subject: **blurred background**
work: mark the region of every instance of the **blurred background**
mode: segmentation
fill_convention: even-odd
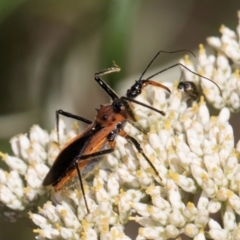
[[[43,128],[49,130],[53,129],[55,120],[55,110],[61,109],[92,119],[95,115],[95,108],[104,103],[108,103],[109,99],[95,82],[93,77],[95,72],[112,66],[113,60],[121,67],[122,71],[103,77],[118,93],[125,93],[126,89],[120,89],[119,86],[124,84],[125,79],[131,79],[129,86],[141,73],[158,50],[172,51],[182,49],[187,49],[197,53],[198,43],[205,43],[206,36],[219,36],[220,25],[224,24],[234,30],[238,23],[237,15],[240,5],[238,1],[200,0],[187,0],[183,1],[171,0],[132,1],[128,0],[109,0],[93,1],[73,0],[69,1],[63,0],[0,0],[0,148],[2,152],[11,152],[9,143],[9,139],[16,134],[28,132],[30,127],[34,124],[38,124]],[[17,223],[6,223],[0,220],[0,239],[35,239],[32,230],[24,225],[24,221]],[[154,64],[153,69],[158,70],[177,62],[184,53],[161,55]],[[179,69],[174,69],[159,77],[163,81],[172,81],[179,79],[180,73]],[[137,234],[137,228],[133,234],[128,230],[129,237]],[[237,116],[234,116],[232,122],[237,122]]]

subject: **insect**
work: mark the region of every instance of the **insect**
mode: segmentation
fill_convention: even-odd
[[[183,80],[183,81],[180,80],[179,82],[177,87],[183,94],[184,98],[186,98],[188,103],[192,103],[193,101],[198,100],[202,92],[202,89],[198,89],[197,85],[194,82],[190,81]],[[220,94],[222,94],[220,87],[212,80],[208,78],[204,77],[203,78],[213,83],[219,90]],[[182,71],[181,77],[180,79],[183,77],[183,73]],[[199,76],[198,74],[194,73],[195,75]],[[202,77],[201,74],[200,76]]]
[[[190,102],[198,99],[200,94],[197,87],[195,83],[190,81],[180,81],[178,85],[178,89],[183,92],[184,92],[186,97],[187,97]]]
[[[180,81],[178,85],[178,90],[182,91],[184,94],[186,98],[188,103],[190,104],[194,101],[199,99],[201,92],[202,94],[202,89],[199,90],[195,83],[190,81]],[[204,78],[210,81],[217,86],[219,90],[221,95],[222,95],[221,89],[220,88],[216,83],[209,79],[205,77]]]
[[[108,73],[120,71],[120,67],[113,67],[97,73],[95,75],[95,80],[106,92],[112,98],[112,103],[107,105],[100,105],[100,108],[96,109],[97,113],[95,120],[93,122],[82,117],[60,110],[56,111],[57,127],[58,130],[58,124],[59,114],[82,121],[90,125],[81,133],[68,142],[63,148],[57,157],[50,170],[44,179],[42,185],[45,186],[50,185],[54,186],[55,191],[59,191],[74,180],[75,176],[79,178],[80,184],[83,194],[85,203],[88,213],[90,212],[87,203],[84,192],[82,179],[86,178],[90,175],[100,162],[102,156],[113,152],[116,145],[115,139],[117,135],[124,137],[135,146],[138,152],[140,152],[154,170],[156,174],[158,174],[157,170],[142,150],[141,146],[136,139],[128,135],[124,130],[124,126],[128,122],[136,127],[141,131],[143,130],[136,125],[136,120],[130,101],[141,105],[159,113],[165,116],[165,113],[152,107],[131,98],[132,95],[136,96],[141,93],[133,93],[133,90],[129,89],[127,96],[120,97],[99,77]],[[132,89],[141,91],[141,89],[149,84],[163,88],[170,92],[169,89],[161,84],[146,79],[140,88],[138,85]]]
[[[135,146],[137,150],[144,157],[156,174],[160,178],[159,173],[144,152],[139,142],[133,137],[127,134],[124,130],[124,126],[128,122],[145,134],[145,130],[141,129],[137,124],[137,120],[134,113],[132,103],[138,104],[164,115],[164,112],[147,105],[134,99],[141,93],[142,89],[149,85],[160,87],[169,92],[171,91],[165,86],[159,83],[152,81],[151,78],[175,66],[180,65],[184,67],[193,73],[201,77],[203,77],[193,72],[180,63],[158,72],[147,78],[143,79],[145,73],[159,54],[166,51],[159,51],[148,65],[140,77],[127,92],[126,96],[119,97],[112,88],[107,85],[101,78],[102,75],[120,71],[120,68],[117,66],[104,70],[95,74],[94,79],[110,97],[112,101],[110,104],[100,106],[97,110],[97,114],[94,121],[60,110],[56,111],[57,130],[58,132],[58,125],[59,115],[62,115],[85,122],[89,125],[84,131],[76,136],[67,143],[60,152],[47,175],[44,179],[42,185],[45,186],[52,185],[56,191],[59,191],[73,182],[77,176],[78,177],[87,211],[89,213],[89,208],[86,199],[83,186],[83,179],[87,178],[97,167],[100,164],[102,156],[113,152],[116,145],[116,136],[120,136],[124,137]],[[174,51],[176,52],[185,51],[187,50]],[[175,53],[173,52],[166,52],[169,53]]]

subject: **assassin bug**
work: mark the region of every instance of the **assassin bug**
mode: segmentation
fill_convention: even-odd
[[[100,162],[100,156],[113,152],[116,145],[115,139],[117,135],[124,137],[136,147],[136,148],[143,156],[154,170],[157,175],[158,173],[154,166],[150,161],[143,151],[140,145],[136,139],[126,133],[123,129],[126,123],[128,122],[136,126],[136,119],[132,108],[128,102],[133,102],[139,104],[163,115],[166,113],[126,96],[120,97],[99,77],[108,73],[120,71],[119,67],[114,67],[95,74],[95,79],[99,85],[103,88],[112,99],[112,103],[107,105],[101,105],[99,109],[97,109],[97,114],[94,122],[70,113],[59,110],[56,112],[57,118],[57,130],[58,128],[58,122],[59,114],[79,120],[84,122],[90,124],[84,131],[75,137],[66,144],[57,157],[50,170],[43,181],[43,186],[52,185],[54,186],[55,191],[59,191],[65,186],[69,184],[75,177],[79,177],[80,185],[82,190],[87,211],[90,212],[87,203],[84,192],[82,178],[88,177]],[[170,92],[168,88],[160,84],[149,81],[152,85],[164,88]],[[106,149],[107,144],[109,148]],[[146,84],[141,87],[143,87],[148,84]]]
[[[55,191],[59,191],[74,180],[77,176],[79,179],[81,188],[88,214],[90,212],[87,203],[83,186],[82,178],[86,178],[90,175],[100,162],[100,157],[113,152],[116,145],[115,139],[117,135],[124,137],[135,146],[139,154],[140,152],[158,176],[158,172],[147,156],[146,156],[137,140],[124,131],[124,126],[128,122],[144,133],[146,132],[138,127],[136,123],[137,122],[131,102],[138,104],[164,115],[164,112],[133,99],[140,94],[143,88],[149,85],[160,87],[170,92],[170,90],[165,86],[149,79],[165,71],[178,65],[180,65],[187,69],[191,72],[201,77],[203,77],[193,72],[180,63],[163,70],[151,76],[146,79],[142,79],[147,70],[159,54],[166,51],[159,51],[148,65],[140,77],[127,92],[126,96],[119,97],[100,77],[106,74],[120,71],[119,67],[110,68],[95,74],[95,80],[110,97],[113,103],[106,105],[101,105],[97,112],[94,122],[82,117],[60,110],[56,111],[57,129],[58,131],[58,120],[60,114],[72,118],[82,121],[90,125],[86,129],[86,130],[76,136],[65,145],[57,157],[53,165],[43,181],[43,186],[52,185],[54,186]],[[186,51],[186,50],[175,51],[175,52]],[[175,53],[173,52],[165,52],[168,53]]]

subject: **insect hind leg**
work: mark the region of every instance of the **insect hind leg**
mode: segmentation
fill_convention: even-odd
[[[76,160],[74,164],[77,171],[78,176],[80,184],[81,189],[83,196],[83,197],[85,204],[88,214],[90,213],[90,212],[87,202],[84,188],[83,183],[82,177],[80,171],[79,167],[78,166],[77,162]]]
[[[83,178],[78,164],[80,160],[80,162],[83,166],[84,164],[84,159],[86,163],[88,159],[100,157],[107,154],[111,153],[114,151],[115,141],[109,145],[114,147],[107,149],[89,154],[87,154],[77,157],[74,163],[75,168],[76,168],[80,185],[81,190],[83,195],[84,202],[88,213],[90,213],[90,211],[87,202],[84,188],[83,183]],[[92,161],[88,161],[88,162],[84,168],[85,170],[85,172],[91,173],[96,167],[97,163],[95,163],[91,164]],[[101,160],[97,161],[100,162],[100,161]],[[84,176],[84,173],[83,174]]]

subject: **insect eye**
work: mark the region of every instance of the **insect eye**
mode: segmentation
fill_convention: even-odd
[[[108,116],[107,115],[103,115],[102,118],[103,120],[107,120],[108,118]]]
[[[180,90],[183,90],[184,88],[184,83],[182,82],[180,82],[178,86],[179,91]]]

